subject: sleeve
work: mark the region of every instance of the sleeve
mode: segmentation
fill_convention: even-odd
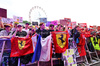
[[[4,31],[1,31],[0,34],[0,36],[4,36]]]

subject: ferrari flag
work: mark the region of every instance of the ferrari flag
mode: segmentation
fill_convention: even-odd
[[[54,31],[53,33],[52,31],[52,36],[55,48],[55,52],[57,53],[61,53],[67,50],[65,49],[68,49],[68,41],[69,35],[67,31]]]
[[[28,54],[33,53],[33,47],[31,38],[23,38],[19,37],[15,37],[11,39],[11,52],[10,57],[18,57],[23,56]]]

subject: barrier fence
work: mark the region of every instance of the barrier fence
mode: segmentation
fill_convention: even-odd
[[[93,48],[94,48],[94,51],[91,52],[91,50],[89,48],[90,48],[89,45],[90,43],[92,43],[92,42],[89,43],[88,41],[88,39],[90,39],[91,42],[91,39],[90,39],[91,37],[90,38],[85,38],[85,45],[84,45],[84,48],[85,48],[86,54],[85,56],[79,56],[79,57],[76,57],[77,60],[76,62],[77,62],[77,64],[80,64],[81,63],[84,64],[85,66],[90,66],[94,64],[96,64],[100,62],[100,59],[98,54],[97,51],[96,51],[97,49],[94,48],[94,45]],[[12,48],[7,48],[5,49],[6,43],[7,41],[10,41],[11,39],[0,39],[0,41],[3,41],[2,46],[0,45],[0,48],[2,48],[0,49],[1,53],[0,53],[0,66],[2,64],[3,54],[5,50],[8,50]],[[71,48],[72,45],[74,45],[73,38],[69,38],[69,40],[72,40],[72,43],[69,43],[71,45],[70,47],[71,49],[75,49],[75,47],[74,48]],[[32,63],[31,62],[25,65],[30,65],[31,64],[37,63],[37,66],[42,66],[39,64],[39,61]],[[53,66],[53,62],[54,60],[58,60],[58,58],[51,58],[51,64],[50,65]],[[18,59],[18,66],[21,66],[21,64],[20,64],[20,58]],[[9,46],[10,46],[10,43],[9,43]],[[95,54],[95,55],[92,55],[92,54]],[[64,64],[65,64],[65,61],[64,61]],[[92,46],[93,44],[91,44]],[[88,59],[89,57],[90,59]],[[71,45],[71,44],[73,44]],[[81,58],[79,59],[79,58]],[[99,41],[98,41],[99,42]]]

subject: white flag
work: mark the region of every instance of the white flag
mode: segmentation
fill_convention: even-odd
[[[37,41],[37,35],[33,35],[31,39],[32,39],[32,41],[34,52],[35,50],[35,49]]]
[[[41,47],[42,45],[41,53],[39,61],[49,61],[50,59],[50,55],[51,43],[51,35],[47,36],[47,37],[43,39],[42,37],[41,40]]]

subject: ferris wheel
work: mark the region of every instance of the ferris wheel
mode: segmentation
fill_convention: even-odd
[[[38,6],[35,6],[31,8],[29,12],[29,20],[32,24],[32,21],[36,21],[36,22],[40,23],[39,20],[39,18],[47,18],[47,16],[45,10],[42,10],[44,9]]]

